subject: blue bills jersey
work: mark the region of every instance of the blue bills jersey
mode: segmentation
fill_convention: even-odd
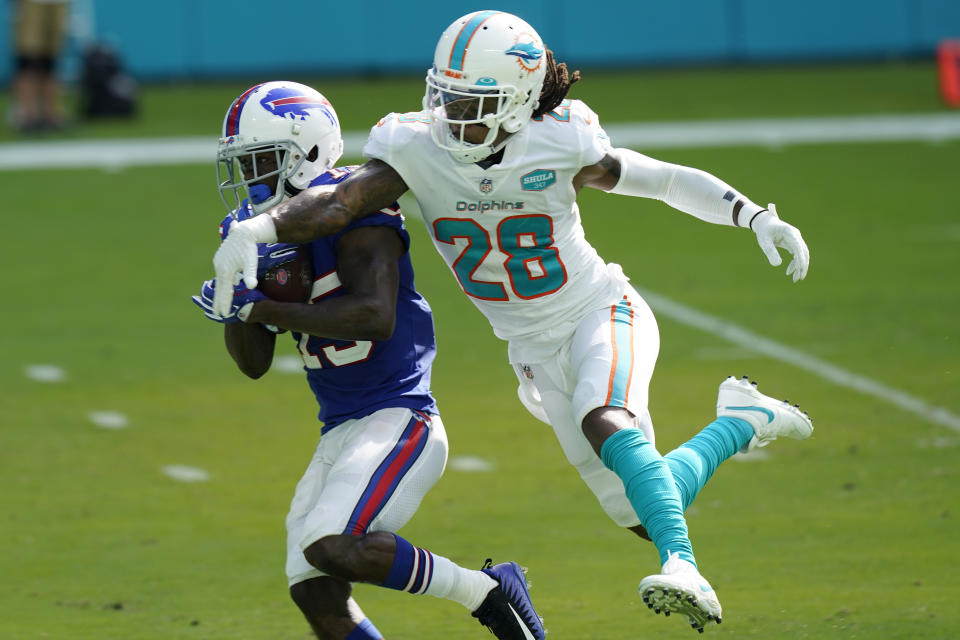
[[[350,341],[331,339],[292,332],[305,366],[308,382],[320,406],[318,418],[324,423],[323,433],[347,420],[362,417],[387,407],[402,407],[429,414],[438,413],[430,390],[431,368],[436,348],[432,312],[428,303],[415,289],[413,269],[408,251],[399,260],[399,287],[394,334],[386,341]],[[310,303],[316,303],[345,294],[337,273],[337,250],[339,239],[350,230],[368,226],[387,226],[395,229],[408,250],[411,242],[397,204],[354,222],[339,233],[315,240],[310,244],[314,269],[314,281]],[[336,183],[345,179],[355,167],[334,168],[315,179],[310,186]]]

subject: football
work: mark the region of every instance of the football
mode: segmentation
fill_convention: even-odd
[[[297,250],[296,255],[292,260],[277,266],[269,270],[259,279],[258,288],[262,293],[273,300],[285,302],[307,302],[310,297],[313,281],[313,268],[309,245],[300,245]]]

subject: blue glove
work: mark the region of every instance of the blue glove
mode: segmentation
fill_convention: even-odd
[[[204,282],[199,296],[192,296],[192,301],[203,310],[206,317],[219,323],[229,324],[239,322],[246,322],[254,304],[258,301],[266,299],[265,295],[256,289],[250,290],[242,282],[234,287],[234,293],[230,313],[225,316],[216,313],[213,308],[215,285],[215,280],[209,280]]]
[[[219,231],[222,242],[227,236],[232,223],[247,220],[253,216],[252,211],[247,202],[247,200],[243,200],[238,208],[226,216],[220,224]]]
[[[299,245],[290,243],[267,243],[267,244],[257,244],[258,256],[257,278],[262,279],[267,272],[280,265],[290,262],[296,258]]]
[[[264,244],[257,244],[258,255],[257,278],[261,279],[265,273],[273,268],[291,261],[296,257],[297,250],[299,245],[288,243],[274,243]],[[248,219],[253,216],[252,211],[244,200],[236,211],[226,216],[220,224],[220,236],[222,241],[226,238],[233,223]],[[266,185],[253,185],[257,187]]]

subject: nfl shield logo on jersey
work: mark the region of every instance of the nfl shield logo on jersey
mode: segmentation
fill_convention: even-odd
[[[529,365],[524,364],[520,366],[524,375],[529,379],[534,379],[534,375],[532,370]]]
[[[480,180],[479,187],[480,191],[485,194],[489,194],[493,189],[493,181],[489,178],[484,178]]]

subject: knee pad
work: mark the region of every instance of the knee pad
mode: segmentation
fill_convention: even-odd
[[[518,397],[521,403],[533,417],[544,423],[549,425],[550,421],[544,408],[543,407],[539,392],[533,384],[521,382],[518,387]]]
[[[579,469],[582,465],[589,464],[591,460],[598,460],[596,454],[584,435],[581,426],[572,419],[572,409],[568,399],[560,392],[545,391],[541,393],[543,407],[548,415],[556,437],[569,463]]]
[[[49,56],[37,56],[19,55],[16,59],[16,71],[32,71],[40,73],[50,73],[53,71],[55,62],[53,58]]]

